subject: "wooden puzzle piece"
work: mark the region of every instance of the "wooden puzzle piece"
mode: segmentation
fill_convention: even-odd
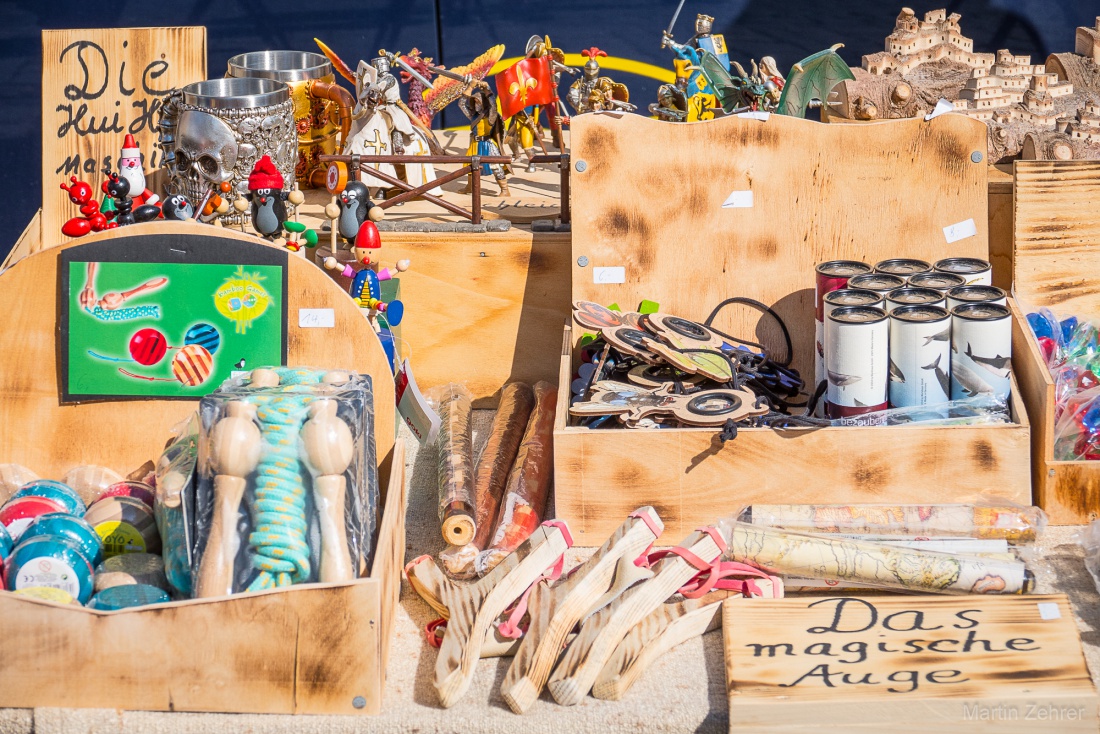
[[[753,415],[763,415],[769,411],[766,403],[757,408],[757,396],[747,389],[722,389],[705,390],[688,395],[672,395],[673,386],[668,384],[650,389],[614,381],[600,381],[594,385],[590,400],[576,403],[569,408],[572,415],[619,415],[621,420],[630,425],[649,417],[666,415],[690,425],[720,427],[730,420],[737,421]]]
[[[643,507],[633,513],[589,559],[572,571],[569,577],[552,586],[547,582],[538,583],[530,598],[528,609],[530,623],[501,687],[503,699],[515,713],[524,713],[536,701],[563,649],[567,636],[577,623],[585,617],[594,597],[603,594],[612,586],[617,565],[622,562],[631,564],[652,545],[664,527],[653,507]]]
[[[678,381],[686,385],[696,385],[704,380],[702,376],[681,371],[670,365],[638,365],[630,370],[627,376],[631,383],[646,387],[657,387]]]

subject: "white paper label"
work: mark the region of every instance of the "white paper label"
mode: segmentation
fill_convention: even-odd
[[[34,519],[33,517],[26,517],[17,519],[6,525],[6,529],[13,542],[17,543],[24,532]]]
[[[969,219],[943,228],[945,238],[947,243],[953,243],[957,241],[971,237],[976,236],[977,232],[975,221],[973,219]]]
[[[402,419],[422,445],[435,442],[440,424],[440,418],[427,402],[417,386],[409,361],[405,359],[402,363],[395,380],[397,407]]]
[[[766,122],[770,117],[771,113],[764,111],[745,111],[747,112],[738,113],[736,116],[747,119],[753,119]]]
[[[1046,602],[1044,603],[1038,603],[1037,606],[1042,620],[1053,620],[1061,618],[1061,613],[1058,604],[1053,602]]]
[[[754,205],[754,198],[753,191],[749,190],[733,191],[722,204],[722,208],[752,208]]]
[[[924,117],[925,121],[929,121],[936,117],[949,112],[952,112],[955,108],[954,104],[949,100],[941,98],[937,103],[934,109]]]
[[[300,308],[298,314],[299,328],[334,328],[335,324],[334,309],[328,308]]]
[[[80,581],[72,567],[62,560],[45,556],[41,556],[30,560],[17,570],[14,585],[16,590],[37,587],[48,587],[60,589],[70,594],[74,598],[78,598],[80,594]]]
[[[621,266],[613,267],[594,267],[593,272],[593,282],[597,284],[618,284],[625,283],[625,268]]]

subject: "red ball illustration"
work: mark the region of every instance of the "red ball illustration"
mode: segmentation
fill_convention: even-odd
[[[131,338],[129,344],[129,351],[134,360],[140,364],[148,366],[157,364],[165,355],[167,348],[166,337],[159,331],[152,328],[143,328],[135,333]]]

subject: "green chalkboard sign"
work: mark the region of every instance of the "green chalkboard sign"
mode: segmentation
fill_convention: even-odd
[[[210,393],[236,370],[286,363],[286,292],[287,252],[266,246],[202,234],[128,237],[63,250],[59,284],[62,397],[65,402],[128,397],[197,398]]]

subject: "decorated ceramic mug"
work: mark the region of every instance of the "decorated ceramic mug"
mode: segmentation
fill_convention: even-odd
[[[332,64],[321,54],[299,51],[261,51],[241,54],[231,58],[228,63],[227,77],[269,79],[285,83],[289,88],[293,105],[298,147],[295,175],[301,186],[325,186],[325,168],[317,158],[323,154],[339,154],[350,129],[354,100],[349,92],[336,84]],[[337,131],[342,135],[337,142]]]

